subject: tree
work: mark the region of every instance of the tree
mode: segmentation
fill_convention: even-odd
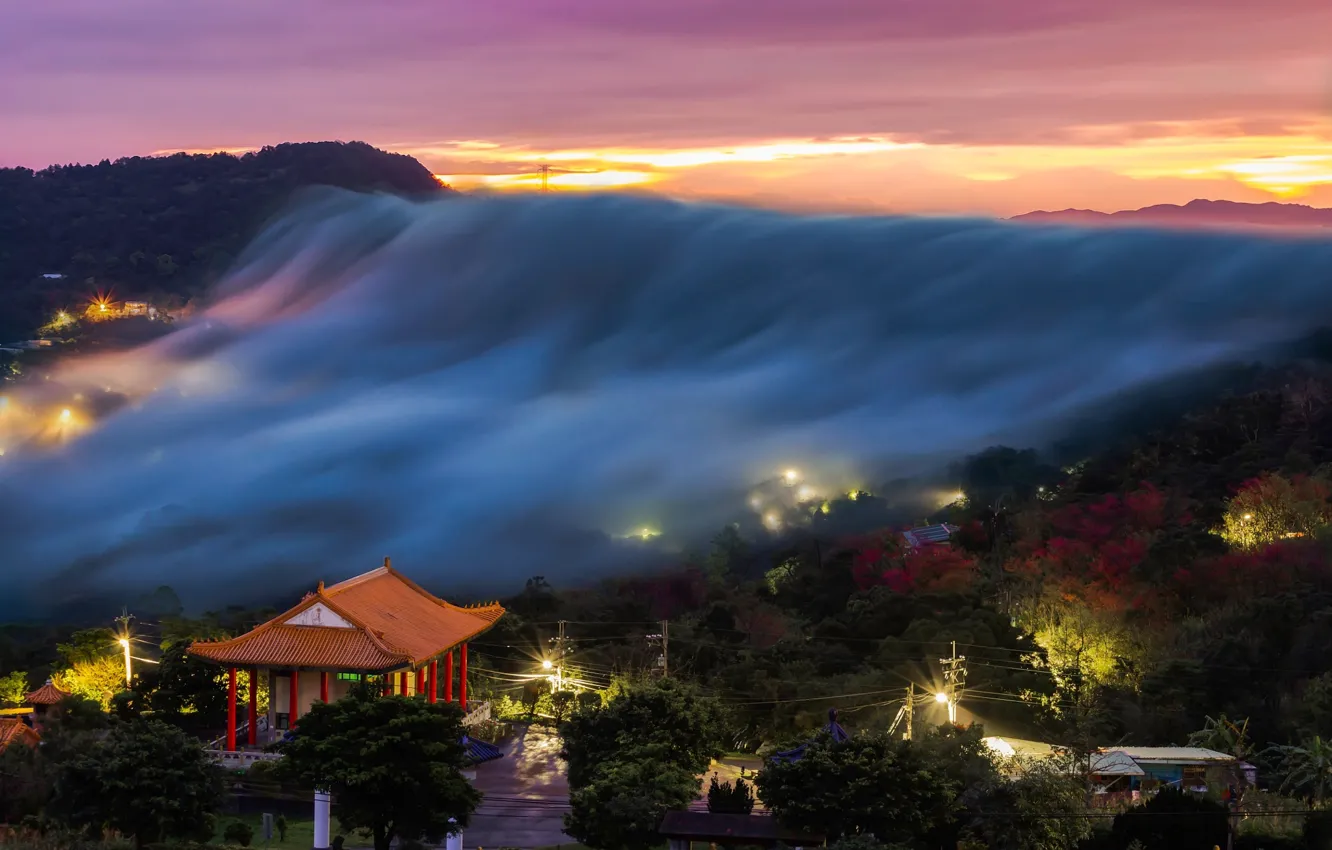
[[[924,841],[928,834],[947,825],[959,810],[957,781],[945,777],[917,742],[890,739],[884,735],[860,735],[838,743],[825,734],[811,742],[798,761],[770,761],[756,777],[760,797],[783,825],[796,830],[825,834],[831,842],[849,835],[869,834],[886,843]]]
[[[1246,482],[1227,506],[1220,534],[1232,547],[1239,549],[1256,549],[1292,536],[1311,537],[1332,522],[1331,485],[1320,477],[1298,476],[1292,479],[1269,473]]]
[[[27,693],[29,692],[27,675],[22,671],[14,671],[0,678],[0,706],[9,707],[16,707],[22,705]]]
[[[617,749],[633,747],[651,747],[664,764],[678,766],[694,776],[701,775],[714,758],[722,754],[726,727],[722,706],[717,700],[703,696],[692,686],[670,679],[659,679],[646,684],[632,685],[601,708],[589,708],[575,713],[560,729],[562,744],[560,755],[568,764],[570,787],[579,788],[591,782],[597,767],[604,761],[617,757]]]
[[[156,669],[142,677],[145,701],[154,711],[174,720],[186,712],[196,715],[201,723],[212,726],[222,722],[227,710],[227,690],[222,669],[189,654],[188,649],[192,642],[187,640],[173,643],[165,648]],[[248,675],[238,678],[238,686],[242,692],[238,698],[241,702],[247,702]]]
[[[722,784],[714,773],[707,794],[708,812],[717,813],[750,814],[755,804],[755,798],[748,784],[742,778],[738,778],[733,785],[730,781]]]
[[[459,772],[464,760],[462,714],[456,704],[427,702],[400,696],[380,697],[369,687],[355,687],[349,695],[331,704],[317,703],[302,717],[296,736],[275,746],[283,756],[277,768],[278,775],[306,786],[329,791],[337,798],[339,821],[344,831],[364,829],[372,833],[376,850],[388,850],[392,841],[442,840],[454,826],[465,827],[481,796]]]
[[[1241,760],[1246,760],[1254,754],[1248,731],[1249,723],[1248,717],[1239,722],[1232,721],[1223,713],[1216,718],[1209,716],[1205,718],[1204,728],[1190,735],[1187,746],[1209,749],[1231,755]]]
[[[712,541],[712,547],[706,562],[706,570],[709,576],[715,580],[720,581],[729,575],[733,575],[743,566],[748,553],[748,544],[741,535],[737,526],[729,523],[719,531]]]
[[[1068,850],[1091,834],[1091,821],[1085,817],[1086,809],[1083,783],[1065,758],[1018,765],[1021,772],[1015,779],[997,778],[987,783],[976,795],[979,799],[970,806],[970,821],[964,833],[968,838],[991,850]]]
[[[1224,805],[1167,786],[1156,793],[1151,799],[1115,817],[1112,827],[1113,846],[1124,847],[1136,841],[1146,850],[1207,850],[1227,844],[1228,826],[1228,811]]]
[[[1332,783],[1332,743],[1319,736],[1315,736],[1301,745],[1282,745],[1269,748],[1264,754],[1272,760],[1277,776],[1281,777],[1279,789],[1282,793],[1302,795],[1312,800],[1315,808],[1322,808],[1328,790]]]
[[[26,817],[38,814],[49,798],[51,786],[42,755],[36,748],[13,741],[9,746],[0,751],[0,823],[18,823]]]
[[[76,661],[72,666],[53,674],[52,679],[54,685],[61,690],[96,702],[104,709],[109,708],[111,697],[116,693],[126,688],[125,668],[122,660],[113,656],[103,656],[85,660]]]
[[[212,835],[216,811],[222,797],[222,772],[198,742],[172,726],[156,721],[138,721],[114,725],[104,738],[73,754],[58,765],[49,812],[59,821],[71,827],[100,829],[106,826],[134,839],[136,847],[172,838],[206,840]]]
[[[697,776],[688,770],[664,760],[661,752],[650,752],[635,748],[621,753],[613,760],[599,765],[592,778],[574,789],[570,796],[570,811],[565,817],[565,831],[580,842],[596,850],[650,850],[661,844],[657,831],[665,812],[685,808],[698,791]]]

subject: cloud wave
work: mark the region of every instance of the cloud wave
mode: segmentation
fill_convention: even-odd
[[[172,584],[192,603],[214,605],[362,571],[389,554],[409,574],[454,591],[504,592],[529,574],[569,581],[636,566],[744,511],[750,487],[793,465],[822,489],[884,481],[1001,440],[1038,439],[1066,417],[1108,396],[1296,337],[1332,320],[1332,242],[1134,230],[1086,231],[957,219],[809,217],[609,196],[448,200],[426,203],[322,191],[261,235],[207,309],[165,337],[132,351],[66,362],[42,386],[13,393],[11,414],[69,406],[96,425],[60,445],[18,447],[0,459],[0,560],[8,574],[9,602],[32,609],[92,595]],[[663,532],[649,547],[616,539],[643,526]]]

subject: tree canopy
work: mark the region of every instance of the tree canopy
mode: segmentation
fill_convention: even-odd
[[[398,696],[379,696],[367,687],[357,687],[347,696],[333,703],[315,703],[301,719],[295,737],[275,745],[283,757],[277,767],[278,774],[305,787],[327,790],[338,800],[338,819],[344,830],[366,829],[373,835],[376,850],[388,850],[392,841],[441,841],[452,829],[466,827],[481,797],[460,772],[464,760],[462,714],[457,705]]]
[[[167,839],[206,840],[212,836],[222,792],[222,772],[199,743],[175,727],[157,721],[138,721],[114,725],[105,736],[60,762],[48,811],[58,820],[74,828],[110,828],[134,839],[137,847]]]

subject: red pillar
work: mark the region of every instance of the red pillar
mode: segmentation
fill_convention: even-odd
[[[454,678],[453,669],[454,654],[451,650],[445,657],[444,674],[444,689],[443,693],[445,702],[453,702],[453,682]]]
[[[383,679],[382,696],[388,696],[392,695],[392,683],[391,674],[384,674]]]
[[[237,686],[237,671],[236,667],[230,667],[228,674],[228,692],[227,715],[226,744],[226,752],[236,752]]]
[[[248,672],[248,708],[247,745],[252,746],[257,746],[257,733],[258,719],[257,704],[258,676],[257,669],[252,667]]]
[[[465,714],[467,707],[467,670],[468,648],[467,643],[462,643],[460,651],[460,706]]]
[[[433,704],[437,702],[437,660],[432,660],[429,665],[428,684],[428,701]]]
[[[298,670],[292,669],[290,673],[289,690],[289,710],[288,729],[294,729],[296,725],[298,713],[298,705],[299,675]]]
[[[320,700],[324,703],[329,703],[329,684],[328,673],[325,671],[321,671],[320,676]]]
[[[408,690],[407,683],[407,671],[401,671],[398,675],[398,690],[399,694],[405,696]]]
[[[418,669],[416,676],[416,692],[418,696],[424,696],[426,691],[426,684],[427,672],[425,667]]]

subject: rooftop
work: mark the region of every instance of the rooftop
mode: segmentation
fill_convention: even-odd
[[[39,742],[39,737],[35,731],[17,717],[0,717],[0,753],[4,752],[11,744],[22,743],[35,747]]]
[[[60,690],[53,685],[52,681],[48,679],[43,686],[25,697],[24,702],[28,705],[56,705],[69,694]]]
[[[945,523],[941,524],[919,527],[903,532],[903,536],[908,544],[914,548],[920,546],[947,542],[953,533],[959,530],[956,526]]]
[[[385,566],[327,588],[322,584],[294,607],[240,637],[222,641],[198,642],[190,647],[189,653],[217,663],[239,666],[262,666],[376,672],[415,667],[488,630],[505,611],[498,603],[479,606],[457,606],[435,597],[394,570],[386,559]]]
[[[708,812],[670,811],[665,816],[657,832],[664,837],[720,843],[736,842],[741,839],[746,843],[781,843],[799,846],[817,846],[823,844],[824,836],[783,828],[772,815],[716,814]]]

